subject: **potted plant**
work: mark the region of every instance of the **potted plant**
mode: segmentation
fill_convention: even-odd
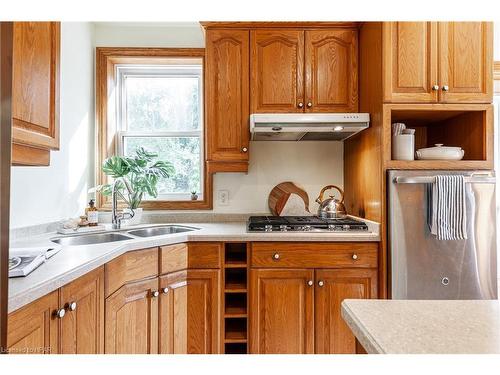
[[[141,147],[137,149],[134,157],[120,156],[112,156],[108,158],[103,162],[102,169],[104,173],[117,181],[117,189],[119,194],[126,203],[128,208],[123,210],[129,212],[133,215],[132,219],[128,219],[127,224],[132,225],[141,223],[142,214],[142,208],[139,207],[144,196],[146,194],[155,198],[158,196],[157,184],[160,178],[169,178],[174,172],[174,167],[170,162],[164,161],[154,160],[159,154],[148,151]],[[112,184],[104,184],[96,187],[90,190],[95,192],[99,191],[105,196],[110,196],[112,192]]]

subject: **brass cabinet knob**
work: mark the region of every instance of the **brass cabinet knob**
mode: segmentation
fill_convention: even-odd
[[[313,104],[311,103],[313,102],[308,102],[307,105],[308,108],[311,108]]]
[[[446,92],[449,91],[449,86],[445,85],[442,87],[442,90]]]
[[[318,285],[319,287],[323,287],[324,285],[324,281],[320,280],[319,282],[318,280]]]
[[[56,317],[60,319],[61,319],[65,316],[66,312],[67,311],[63,308],[58,310],[55,312]]]
[[[74,300],[72,303],[71,301],[68,305],[68,310],[71,311],[75,311],[77,307],[77,304]]]
[[[300,102],[297,104],[298,108],[303,108],[304,106],[303,102]]]
[[[433,91],[435,91],[439,90],[439,85],[433,85],[432,88]]]
[[[313,280],[309,280],[307,283],[308,286],[313,286],[314,282],[313,284]]]
[[[163,289],[162,287],[162,292],[163,294],[167,294],[169,290],[169,288],[168,287],[164,287]]]
[[[358,255],[357,254],[353,254],[352,257],[353,260],[357,260],[358,259]]]
[[[273,259],[275,260],[279,260],[280,258],[280,254],[278,253],[274,253],[273,255]]]

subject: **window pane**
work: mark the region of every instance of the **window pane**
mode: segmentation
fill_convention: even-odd
[[[133,156],[138,147],[143,147],[148,150],[157,152],[159,156],[157,159],[171,162],[175,168],[175,174],[168,179],[163,179],[158,182],[158,191],[160,195],[163,194],[182,193],[189,194],[193,191],[201,192],[200,149],[200,137],[124,137],[124,154],[127,156]]]
[[[126,118],[129,131],[191,131],[200,129],[199,90],[199,77],[141,77],[127,76],[125,80],[126,92]]]

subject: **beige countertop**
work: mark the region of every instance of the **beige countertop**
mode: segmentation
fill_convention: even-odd
[[[342,304],[342,316],[358,340],[368,353],[373,354],[500,354],[500,302],[496,300],[344,300]]]
[[[90,245],[72,246],[63,246],[60,252],[56,254],[26,277],[14,278],[9,279],[8,311],[11,312],[53,291],[128,251],[185,242],[198,241],[285,241],[350,242],[371,242],[380,240],[380,232],[378,223],[367,221],[369,230],[365,232],[305,232],[247,233],[246,228],[246,222],[214,223],[195,223],[177,224],[198,228],[195,231],[144,238],[134,238],[129,240]],[[47,233],[13,242],[10,247],[45,247],[55,245],[49,239],[62,236],[55,233]],[[133,226],[122,230],[134,229]],[[146,226],[160,226],[164,224]]]

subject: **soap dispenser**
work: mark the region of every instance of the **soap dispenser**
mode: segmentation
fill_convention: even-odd
[[[87,220],[89,224],[89,226],[97,226],[98,224],[98,210],[95,206],[95,201],[96,200],[92,199],[89,202],[89,206],[85,209],[85,213],[87,216]]]

